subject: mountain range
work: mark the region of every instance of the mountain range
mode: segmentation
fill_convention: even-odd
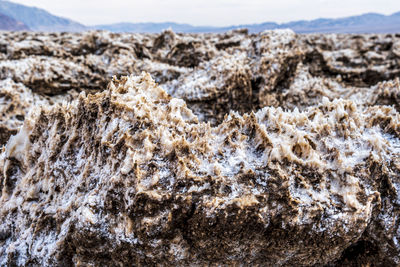
[[[23,22],[15,20],[15,19],[9,16],[0,13],[0,30],[19,31],[25,31],[30,30]]]
[[[0,0],[0,30],[14,30],[51,31],[79,32],[89,30],[108,30],[114,32],[137,32],[158,33],[165,29],[170,28],[174,31],[183,33],[224,32],[230,30],[241,28],[247,28],[251,32],[260,32],[265,30],[289,28],[298,33],[400,33],[400,11],[389,16],[376,13],[369,13],[361,15],[335,19],[330,19],[324,18],[312,20],[305,20],[282,23],[268,22],[257,24],[247,24],[224,27],[198,26],[170,22],[160,23],[121,23],[105,25],[87,26],[66,18],[56,16],[42,9],[23,5],[4,0]]]
[[[44,32],[56,31],[54,32],[60,31],[75,32],[84,31],[88,29],[87,27],[81,24],[66,18],[64,18],[50,14],[50,13],[42,9],[34,7],[29,7],[24,5],[18,4],[12,2],[1,0],[0,3],[0,14],[10,17],[14,19],[19,22],[21,22],[28,27],[31,31],[46,31]]]

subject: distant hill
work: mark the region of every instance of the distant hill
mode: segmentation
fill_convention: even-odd
[[[323,18],[309,21],[303,20],[280,24],[272,22],[267,22],[259,24],[247,24],[224,27],[193,26],[188,24],[180,24],[168,22],[166,23],[124,23],[105,25],[98,25],[91,28],[107,30],[115,32],[147,32],[152,33],[159,32],[164,29],[171,28],[176,32],[190,33],[209,32],[224,32],[230,30],[241,28],[245,28],[254,33],[266,30],[290,28],[298,33],[400,33],[400,11],[389,16],[373,13],[364,14],[362,15],[336,19],[325,19]]]
[[[26,31],[30,29],[25,25],[25,24],[10,17],[6,15],[0,13],[0,30],[5,31]]]
[[[114,32],[139,32],[154,33],[158,33],[168,28],[172,28],[176,32],[194,33],[199,32],[219,32],[224,31],[225,28],[201,26],[193,26],[189,24],[182,24],[170,22],[163,23],[121,23],[105,25],[97,25],[90,28],[95,29],[108,30]]]
[[[400,33],[400,11],[391,15],[387,16],[375,13],[371,13],[343,18],[335,19],[320,19],[309,21],[300,21],[292,22],[280,25],[279,27],[290,28],[299,33]]]
[[[87,28],[83,25],[66,18],[55,16],[46,11],[42,9],[27,6],[10,2],[9,1],[1,0],[0,3],[0,13],[4,14],[16,20],[20,21],[34,31],[61,31],[76,32],[87,30]]]
[[[165,29],[170,28],[175,32],[190,33],[215,33],[242,28],[246,28],[253,33],[260,32],[265,30],[289,28],[298,33],[400,33],[400,11],[388,16],[375,13],[371,13],[343,18],[335,19],[329,19],[323,18],[309,21],[303,20],[280,24],[273,22],[267,22],[259,24],[251,24],[237,25],[225,27],[199,26],[169,22],[161,23],[121,23],[105,25],[99,25],[87,27],[79,23],[66,18],[59,17],[51,14],[45,10],[14,3],[4,0],[0,0],[0,13],[21,22],[34,31],[59,31],[78,32],[92,29],[99,30],[108,30],[114,32],[123,32],[158,33]],[[19,29],[9,29],[13,31]]]

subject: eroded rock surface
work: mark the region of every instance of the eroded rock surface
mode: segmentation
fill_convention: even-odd
[[[327,264],[340,260],[348,248],[363,242],[377,247],[372,259],[399,265],[399,224],[398,191],[400,184],[400,114],[392,107],[357,107],[353,101],[324,99],[320,105],[301,112],[285,112],[280,108],[266,107],[255,113],[240,115],[232,111],[217,128],[198,121],[183,100],[172,98],[152,81],[148,74],[113,81],[105,92],[86,96],[82,93],[76,101],[49,108],[35,109],[18,134],[10,139],[1,156],[1,236],[0,257],[2,264],[96,264],[144,264],[157,263],[182,265],[212,263],[224,264],[303,265]]]
[[[0,38],[0,150],[0,265],[86,265],[208,265],[274,265],[343,266],[400,265],[400,217],[399,213],[400,167],[400,126],[399,35],[296,35],[291,30],[270,31],[252,36],[244,30],[218,34],[176,34],[168,30],[159,35],[94,32],[75,34],[1,33]]]
[[[0,79],[10,79],[25,86],[36,94],[52,96],[65,96],[70,99],[68,91],[78,91],[94,92],[103,90],[113,76],[136,74],[146,71],[171,95],[185,100],[187,104],[200,119],[217,126],[231,109],[241,113],[255,111],[265,106],[271,106],[292,109],[297,108],[302,109],[319,103],[323,95],[329,98],[356,99],[368,105],[376,103],[370,101],[376,94],[375,90],[390,92],[382,95],[383,103],[393,104],[398,108],[399,85],[396,80],[400,75],[400,37],[396,35],[297,35],[289,30],[268,31],[255,35],[243,30],[234,31],[223,34],[177,34],[168,30],[159,35],[143,34],[116,34],[107,32],[69,33],[47,33],[5,32],[0,35]]]

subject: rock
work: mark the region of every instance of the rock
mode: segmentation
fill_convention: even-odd
[[[306,54],[307,62],[311,63],[311,70],[314,75],[340,75],[346,83],[358,86],[370,86],[382,81],[396,78],[400,76],[400,72],[397,67],[400,61],[400,57],[396,54],[397,50],[398,36],[388,35],[357,35],[329,34],[324,36],[318,35],[307,35],[302,41],[306,43],[302,45],[307,50]]]
[[[42,97],[33,94],[30,89],[25,87],[22,83],[15,83],[12,79],[8,79],[0,81],[0,113],[2,116],[0,120],[0,145],[4,145],[8,140],[10,136],[16,134],[21,126],[23,125],[25,118],[32,106],[48,105],[48,101]]]
[[[202,64],[192,72],[186,74],[180,75],[178,79],[174,80],[165,84],[164,87],[171,95],[185,100],[190,108],[198,116],[200,120],[210,122],[213,126],[222,121],[224,117],[231,110],[243,112],[248,112],[253,110],[253,94],[251,76],[251,71],[247,64],[249,60],[244,53],[239,53],[232,55],[226,55],[209,61]]]
[[[106,91],[90,95],[80,94],[76,101],[50,107],[35,108],[17,135],[11,138],[0,155],[1,180],[0,214],[0,261],[2,265],[144,265],[157,263],[162,265],[215,264],[316,265],[378,261],[390,265],[400,264],[398,191],[400,184],[400,114],[391,107],[360,107],[350,100],[329,100],[325,97],[320,104],[302,111],[284,111],[280,108],[266,107],[257,112],[242,115],[232,112],[216,127],[199,121],[182,100],[171,97],[151,79],[149,73],[112,80]],[[365,258],[359,248],[371,248]]]
[[[35,93],[21,83],[16,83],[11,79],[0,80],[0,115],[1,113],[0,122],[0,146],[3,146],[7,142],[11,135],[15,135],[23,124],[25,119],[32,107],[48,106],[65,101],[70,101],[76,98],[78,94],[76,91],[72,90],[65,94],[51,97],[38,94]]]
[[[178,265],[276,265],[347,266],[399,266],[399,213],[400,93],[399,35],[298,35],[289,30],[268,31],[255,35],[243,30],[217,34],[177,34],[168,29],[160,34],[116,34],[108,32],[62,33],[6,32],[0,34],[0,187],[0,265]]]
[[[228,32],[221,34],[175,34],[170,29],[158,35],[142,34],[117,34],[108,32],[60,33],[4,32],[0,37],[0,78],[11,78],[37,93],[49,95],[62,95],[71,90],[78,91],[94,92],[103,90],[114,75],[140,74],[141,71],[147,71],[172,95],[184,99],[200,120],[208,121],[216,126],[231,109],[241,113],[259,109],[265,106],[292,108],[303,108],[319,103],[323,94],[331,99],[338,98],[347,99],[352,98],[364,99],[364,90],[369,95],[378,83],[396,79],[400,75],[398,49],[399,35],[296,35],[293,31],[287,30],[267,31],[257,35],[251,35],[245,30]],[[307,79],[300,83],[309,88],[306,97],[298,89],[298,74]],[[311,85],[317,80],[319,85],[315,88]],[[338,92],[332,93],[333,87]]]
[[[35,92],[49,95],[56,94],[54,95],[60,94],[75,88],[99,89],[101,83],[101,79],[98,74],[92,73],[89,69],[82,66],[66,60],[32,56],[32,57],[20,60],[17,62],[13,60],[0,62],[0,78],[4,79],[9,78],[27,85],[29,87]]]

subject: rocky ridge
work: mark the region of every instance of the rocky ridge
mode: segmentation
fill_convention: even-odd
[[[11,265],[62,265],[155,264],[200,265],[204,264],[309,265],[366,265],[380,263],[386,266],[399,264],[399,185],[400,152],[399,81],[400,37],[396,35],[297,35],[287,29],[253,35],[241,30],[222,34],[179,35],[167,30],[159,35],[98,32],[71,34],[3,33],[0,37],[0,94],[2,114],[0,121],[2,150],[0,161],[0,263]]]

